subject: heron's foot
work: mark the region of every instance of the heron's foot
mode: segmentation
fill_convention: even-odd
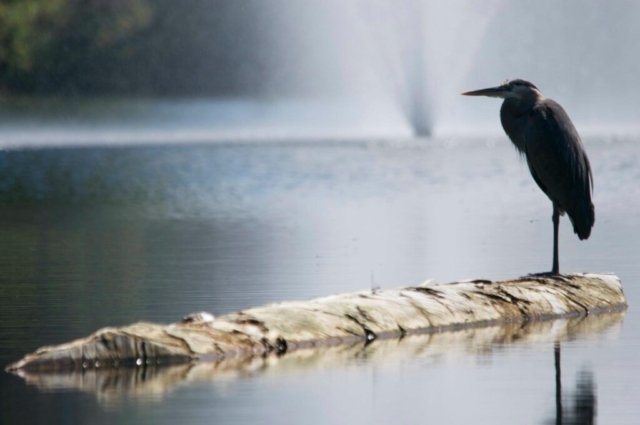
[[[526,276],[533,277],[562,277],[562,274],[558,272],[550,271],[548,272],[534,273],[530,273]]]
[[[528,275],[528,277],[533,278],[544,278],[556,281],[560,283],[566,284],[570,284],[572,279],[571,275],[564,275],[559,273],[549,272],[544,272],[542,273],[533,273]]]

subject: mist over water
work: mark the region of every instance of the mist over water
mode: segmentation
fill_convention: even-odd
[[[417,134],[472,133],[480,127],[501,133],[496,119],[499,102],[460,98],[459,92],[499,84],[506,78],[524,78],[532,81],[546,94],[562,103],[577,123],[587,131],[613,129],[619,134],[636,128],[633,100],[640,95],[634,80],[640,69],[640,60],[635,53],[640,34],[637,19],[640,3],[620,1],[607,3],[589,0],[522,2],[503,0],[481,0],[374,2],[359,0],[345,2],[304,2],[280,1],[270,4],[270,19],[263,29],[269,36],[264,39],[264,49],[273,54],[273,60],[266,62],[273,80],[265,83],[265,88],[273,99],[290,96],[331,97],[347,102],[357,98],[397,108]]]
[[[372,2],[360,1],[293,4],[289,2],[277,9],[288,11],[279,17],[282,25],[294,34],[298,49],[289,49],[288,37],[276,44],[280,61],[271,62],[273,76],[286,69],[281,63],[296,63],[283,85],[273,87],[275,95],[292,90],[310,94],[331,93],[335,96],[364,97],[376,102],[389,102],[402,111],[417,134],[473,133],[479,129],[501,132],[496,120],[499,103],[461,98],[459,92],[500,84],[506,78],[524,78],[532,81],[546,94],[563,104],[575,121],[586,131],[623,133],[637,130],[634,102],[640,95],[635,79],[640,69],[640,58],[636,53],[640,32],[637,20],[640,4],[626,1],[603,2],[588,0],[522,2],[503,0],[456,0],[445,2],[430,1]]]
[[[501,135],[498,119],[498,100],[461,98],[459,92],[496,85],[508,78],[525,78],[535,83],[544,94],[562,103],[581,133],[625,135],[638,132],[635,108],[640,89],[634,80],[640,71],[640,57],[636,53],[640,32],[637,22],[640,3],[627,1],[602,2],[591,0],[521,2],[504,0],[402,1],[299,2],[288,0],[274,0],[267,2],[211,3],[199,21],[202,39],[185,44],[185,48],[197,48],[198,61],[163,63],[148,75],[163,79],[163,86],[173,87],[171,98],[150,95],[88,100],[3,99],[0,103],[0,144],[7,145],[54,143],[103,143],[194,140],[368,138],[463,135]]]

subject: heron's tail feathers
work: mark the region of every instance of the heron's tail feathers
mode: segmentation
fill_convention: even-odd
[[[590,199],[586,202],[584,202],[574,211],[569,212],[569,216],[573,225],[574,231],[578,236],[580,240],[588,239],[591,233],[591,230],[595,222],[595,211],[594,206]]]

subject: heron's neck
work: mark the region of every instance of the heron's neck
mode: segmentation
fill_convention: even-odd
[[[505,131],[520,153],[524,155],[525,149],[524,140],[522,136],[528,118],[527,116],[538,102],[542,101],[545,97],[535,94],[518,97],[511,97],[505,98],[500,111],[501,122]]]
[[[509,112],[514,117],[520,117],[530,112],[536,104],[544,99],[544,97],[539,91],[532,91],[517,97],[511,97],[505,98],[503,105],[503,109]]]
[[[532,97],[514,98],[506,98],[503,103],[502,108],[503,111],[508,111],[509,115],[515,118],[518,118],[530,112],[536,104],[537,98],[530,96]]]

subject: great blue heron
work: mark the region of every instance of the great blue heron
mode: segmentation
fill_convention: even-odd
[[[552,274],[559,274],[558,243],[558,231],[560,216],[567,212],[574,229],[580,240],[588,239],[595,221],[595,212],[591,197],[593,182],[590,164],[579,135],[565,110],[556,102],[543,96],[534,84],[520,79],[508,80],[500,86],[462,93],[468,96],[481,96],[498,97],[504,99],[500,112],[502,126],[520,154],[525,157],[534,180],[551,201],[553,205],[554,244]]]

